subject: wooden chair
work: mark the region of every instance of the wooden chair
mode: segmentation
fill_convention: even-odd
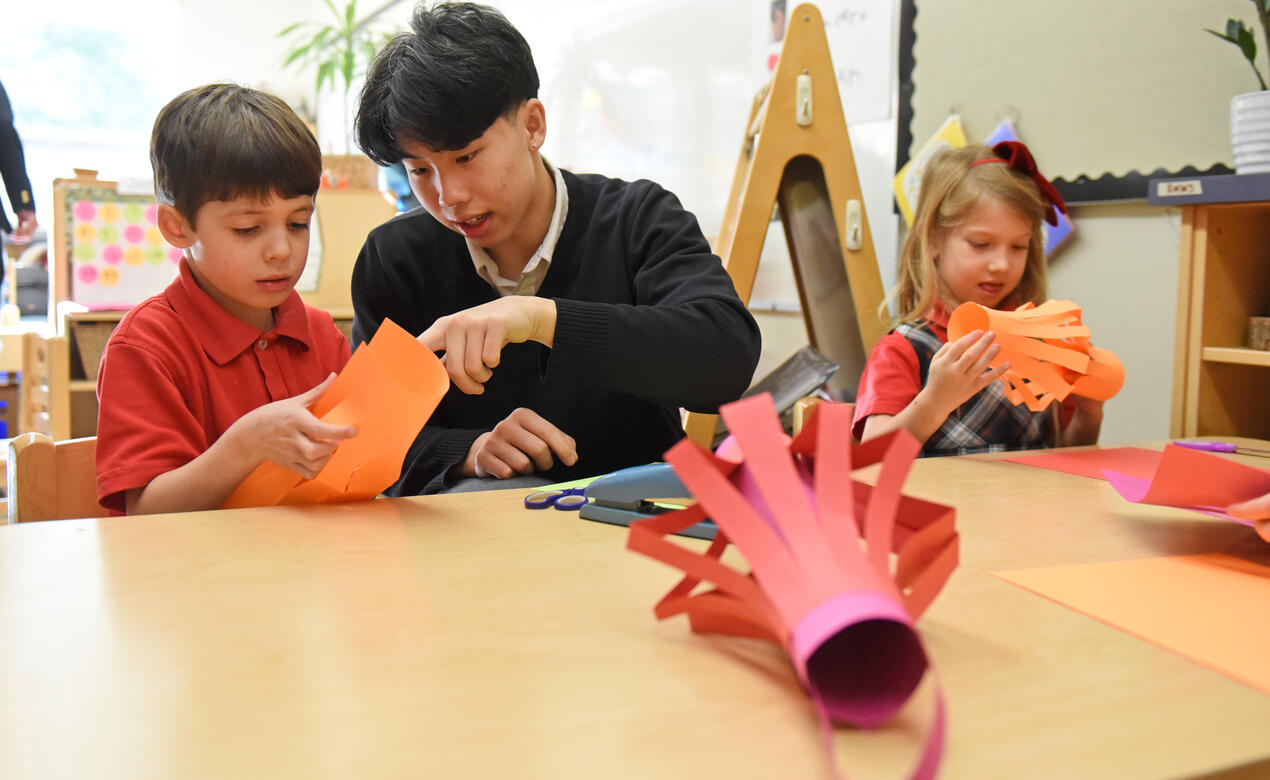
[[[17,430],[21,432],[40,432],[57,441],[71,438],[71,407],[69,365],[69,342],[66,336],[46,337],[38,333],[28,332],[23,334],[21,381]]]
[[[28,432],[10,440],[8,449],[7,472],[8,495],[7,500],[7,517],[10,524],[21,522],[107,516],[108,512],[96,501],[95,462],[96,437],[55,441],[42,433]]]

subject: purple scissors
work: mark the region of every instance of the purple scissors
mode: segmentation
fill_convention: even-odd
[[[1270,451],[1253,448],[1240,447],[1231,443],[1208,441],[1173,441],[1174,444],[1191,449],[1212,452],[1236,453],[1263,456],[1270,455]]]
[[[560,490],[545,490],[532,492],[524,498],[524,507],[532,509],[543,509],[554,506],[557,510],[568,511],[576,511],[586,504],[585,488],[569,488]]]

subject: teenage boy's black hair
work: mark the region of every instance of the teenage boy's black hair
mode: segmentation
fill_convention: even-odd
[[[416,7],[411,22],[411,31],[397,35],[374,58],[361,93],[356,122],[357,143],[366,154],[380,164],[394,164],[405,157],[399,142],[411,140],[435,151],[450,151],[463,148],[482,135],[499,117],[508,115],[527,100],[538,97],[539,79],[528,43],[498,10],[471,2],[445,2],[426,9],[424,0]]]
[[[321,180],[322,162],[320,149],[311,131],[286,103],[274,95],[233,84],[209,84],[179,94],[160,111],[153,128],[150,151],[157,200],[172,206],[193,225],[199,208],[207,202],[244,197],[268,198],[271,194],[288,199],[317,193]]]

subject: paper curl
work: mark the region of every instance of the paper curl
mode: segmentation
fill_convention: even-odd
[[[683,439],[664,456],[698,502],[689,508],[632,523],[627,547],[684,571],[685,577],[654,608],[658,619],[685,613],[694,631],[767,639],[780,645],[790,657],[799,681],[808,690],[827,732],[829,720],[865,728],[880,726],[895,714],[912,695],[930,665],[913,623],[937,594],[959,561],[953,508],[901,495],[900,488],[921,446],[904,430],[852,448],[850,441],[851,408],[847,405],[822,403],[804,432],[791,441],[781,430],[771,397],[763,393],[723,407],[720,412],[736,444],[735,456],[722,449],[714,455]],[[719,526],[719,534],[703,555],[666,538],[708,516]],[[934,724],[914,776],[929,777],[938,766],[943,740],[943,696],[938,694]],[[746,574],[720,562],[727,544],[734,542],[752,569]],[[852,470],[881,462],[876,487],[850,478]],[[703,581],[714,586],[694,593]]]
[[[990,364],[995,367],[1008,360],[1010,368],[1002,377],[1006,397],[1014,404],[1025,404],[1031,411],[1041,411],[1073,394],[1101,401],[1108,400],[1120,390],[1124,381],[1124,366],[1112,351],[1091,346],[1089,328],[1081,324],[1081,307],[1070,301],[1049,300],[1039,306],[1027,303],[1012,311],[993,310],[972,302],[963,303],[953,312],[948,324],[948,341],[954,341],[975,330],[994,331],[1000,351]]]

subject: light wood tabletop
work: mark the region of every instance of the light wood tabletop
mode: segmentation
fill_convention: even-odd
[[[625,550],[626,529],[581,520],[576,513],[522,508],[523,491],[499,491],[310,508],[283,508],[28,524],[0,528],[0,777],[7,778],[716,778],[818,778],[831,776],[812,709],[779,649],[759,642],[693,635],[683,619],[656,622],[651,607],[678,580],[675,571]],[[1246,527],[1189,512],[1128,504],[1104,482],[975,456],[915,462],[906,493],[956,505],[962,564],[918,626],[949,704],[944,778],[1266,776],[1270,773],[1270,696],[991,576],[1000,569],[1218,551],[1270,565],[1270,547]],[[930,719],[931,675],[897,720],[877,732],[836,731],[837,760],[850,777],[905,777]]]

